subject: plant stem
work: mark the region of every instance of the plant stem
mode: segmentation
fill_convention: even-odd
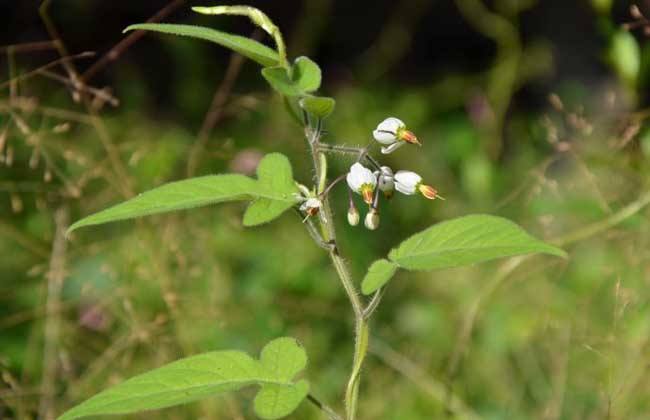
[[[329,251],[330,257],[352,307],[355,318],[355,342],[352,372],[348,381],[345,396],[345,402],[346,420],[356,420],[360,373],[367,353],[369,332],[368,322],[363,305],[344,260],[340,255],[336,241],[336,233],[328,196],[324,194],[322,200],[322,205],[319,217],[322,238],[324,242],[332,245]],[[309,144],[316,176],[315,184],[319,186],[319,193],[323,192],[326,181],[326,169],[327,161],[320,142],[320,123],[315,131],[311,127],[306,127],[306,136]]]

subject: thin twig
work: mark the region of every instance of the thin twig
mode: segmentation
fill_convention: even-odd
[[[126,50],[146,34],[146,31],[139,30],[133,32],[124,38],[92,65],[81,75],[80,80],[81,82],[86,83],[92,79],[100,70],[110,63],[117,60]],[[175,0],[160,10],[145,22],[150,23],[159,22],[172,13],[186,2],[186,0]]]
[[[6,81],[0,84],[0,89],[3,89],[9,86],[13,83],[17,82],[24,81],[39,74],[40,72],[44,71],[61,64],[62,62],[87,58],[94,57],[96,53],[88,51],[74,55],[70,56],[62,57],[47,64],[26,73],[21,74]]]
[[[313,404],[327,415],[330,420],[342,420],[342,417],[336,413],[333,409],[319,400],[314,396],[310,393],[307,397],[308,401]]]
[[[15,53],[22,53],[24,52],[29,53],[38,51],[42,51],[56,49],[55,41],[48,40],[46,41],[40,41],[23,43],[0,46],[0,53],[4,53],[10,50]]]

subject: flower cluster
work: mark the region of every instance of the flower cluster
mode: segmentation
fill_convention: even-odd
[[[412,171],[400,170],[395,173],[389,166],[380,166],[374,172],[357,161],[351,167],[346,177],[347,183],[351,191],[361,195],[365,203],[369,205],[370,209],[365,219],[365,226],[371,230],[377,229],[379,222],[378,205],[379,191],[389,200],[393,195],[395,190],[406,195],[412,195],[418,193],[430,200],[438,198],[442,199],[434,188],[423,183],[421,176]],[[373,132],[374,139],[383,145],[381,149],[383,154],[388,154],[407,143],[422,145],[411,131],[407,130],[406,125],[399,119],[391,117],[381,122]],[[359,220],[358,212],[351,199],[348,220],[351,225],[356,225]]]
[[[395,191],[407,195],[421,194],[425,198],[432,200],[438,198],[444,200],[433,187],[423,183],[421,176],[412,171],[402,170],[395,172],[388,166],[381,166],[373,159],[368,156],[366,149],[358,149],[359,160],[352,165],[345,177],[349,190],[361,196],[364,202],[369,206],[369,210],[364,219],[364,224],[368,229],[373,230],[379,226],[379,219],[378,204],[381,193],[387,200],[393,196]],[[389,154],[407,143],[421,145],[414,133],[408,130],[405,124],[397,118],[391,117],[381,122],[373,132],[374,139],[382,145],[381,150],[382,154]],[[308,217],[318,213],[322,205],[321,197],[310,191],[305,186],[301,186],[301,204],[300,210]],[[355,226],[360,222],[360,215],[350,194],[350,205],[347,217],[350,225]],[[360,163],[365,159],[373,167],[374,171]],[[345,151],[350,152],[352,148],[345,148]]]

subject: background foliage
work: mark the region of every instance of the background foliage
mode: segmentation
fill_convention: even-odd
[[[635,21],[627,1],[438,1],[416,0],[367,2],[313,0],[249,3],[264,10],[283,29],[292,56],[307,55],[322,65],[324,93],[337,99],[336,110],[327,121],[330,142],[366,144],[375,125],[389,114],[403,118],[425,144],[417,154],[391,154],[391,167],[416,169],[448,199],[444,203],[402,199],[383,206],[381,225],[376,233],[345,226],[346,194],[338,190],[340,241],[360,282],[369,265],[407,237],[437,221],[476,212],[508,216],[539,237],[564,246],[570,260],[535,257],[434,273],[398,272],[373,323],[372,351],[362,383],[361,418],[642,418],[649,411],[647,366],[650,332],[648,232],[650,133],[646,125],[649,56],[643,21],[630,33],[619,25]],[[95,2],[64,0],[50,4],[50,32],[39,17],[37,1],[0,2],[0,46],[0,64],[0,256],[0,418],[48,417],[121,380],[180,357],[204,351],[236,348],[253,355],[274,337],[296,336],[310,353],[308,376],[314,393],[337,407],[350,365],[352,325],[347,302],[322,250],[315,248],[295,217],[288,212],[272,225],[243,229],[244,204],[231,204],[81,230],[65,242],[62,226],[138,192],[192,175],[234,172],[252,175],[260,157],[272,151],[303,157],[303,135],[252,64],[232,59],[229,52],[208,43],[148,34],[89,77],[90,92],[91,104],[75,102],[67,70],[59,65],[14,83],[4,83],[59,58],[53,45],[25,48],[23,44],[51,39],[53,26],[71,55],[92,49],[98,56],[72,62],[82,75],[122,38],[125,26],[146,20],[168,2]],[[157,418],[250,418],[253,412],[254,390],[148,415]],[[190,15],[191,2],[175,1],[166,22],[202,24],[248,36],[254,29],[246,20]],[[309,163],[293,159],[294,177],[307,180]],[[319,412],[305,403],[292,418],[319,418]],[[350,163],[342,159],[334,170],[343,172]]]

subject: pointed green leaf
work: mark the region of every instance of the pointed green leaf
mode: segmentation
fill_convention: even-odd
[[[261,70],[262,75],[272,88],[283,95],[288,96],[298,96],[304,93],[294,81],[290,79],[286,69],[281,66],[276,66],[274,67],[266,67]]]
[[[389,259],[403,268],[413,270],[426,270],[447,268],[468,265],[498,258],[535,253],[544,253],[563,257],[567,256],[563,250],[547,244],[531,236],[516,224],[503,218],[487,215],[471,215],[447,221],[437,224],[411,237],[404,241],[390,252]]]
[[[300,100],[301,107],[311,114],[319,118],[324,118],[328,116],[333,112],[335,105],[335,100],[331,98],[327,97],[308,96]]]
[[[69,228],[68,233],[83,226],[97,225],[109,222],[207,205],[221,202],[239,200],[257,200],[262,203],[255,206],[247,220],[247,225],[253,225],[270,221],[297,203],[297,199],[295,195],[298,191],[292,176],[291,165],[286,157],[278,153],[273,153],[266,156],[261,160],[258,170],[259,179],[255,180],[246,176],[234,174],[205,176],[169,183],[141,194],[134,198],[87,217],[75,223]]]
[[[308,393],[309,386],[305,379],[295,383],[292,378],[306,366],[307,358],[303,348],[293,338],[280,338],[270,342],[263,350],[259,361],[240,351],[220,351],[207,353],[182,359],[132,378],[102,392],[71,409],[62,415],[58,420],[69,420],[88,416],[124,414],[173,406],[253,385],[262,387],[255,400],[256,411],[264,418],[273,419],[285,416],[294,410]]]
[[[279,56],[277,52],[270,48],[254,40],[237,35],[223,32],[209,28],[190,25],[145,23],[141,24],[130,25],[124,31],[139,30],[145,30],[158,32],[201,39],[213,42],[237,52],[244,56],[253,60],[264,66],[276,66],[279,62]]]
[[[94,214],[74,223],[69,229],[69,233],[81,227],[134,218],[160,213],[192,208],[227,201],[252,199],[256,190],[256,182],[252,179],[242,175],[216,175],[193,178],[169,183],[143,193],[134,198]]]
[[[397,264],[384,259],[381,259],[374,262],[369,268],[367,273],[362,282],[362,293],[367,295],[372,293],[384,286],[393,276],[398,268]]]
[[[292,78],[294,82],[302,92],[311,92],[315,91],[320,87],[322,76],[320,67],[312,60],[305,56],[301,56],[296,59],[293,65],[293,73]]]

